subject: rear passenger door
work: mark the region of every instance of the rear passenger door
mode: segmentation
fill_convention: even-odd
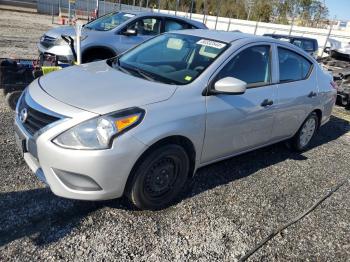
[[[277,105],[275,117],[275,124],[273,132],[274,139],[282,139],[294,135],[308,115],[318,103],[318,91],[316,71],[314,69],[313,62],[303,55],[302,54],[283,46],[277,46],[277,56],[279,71],[279,82],[277,90]]]

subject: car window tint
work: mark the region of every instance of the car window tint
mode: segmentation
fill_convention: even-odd
[[[188,25],[174,20],[169,20],[168,18],[165,22],[165,32],[177,30],[181,30],[189,28],[188,27]]]
[[[141,36],[144,35],[156,35],[160,34],[160,20],[155,18],[143,18],[145,19],[141,19],[132,24],[128,26],[128,29],[135,29],[137,30],[137,34]]]
[[[314,44],[313,42],[309,40],[299,39],[294,39],[292,43],[293,44],[301,48],[306,51],[314,51]]]
[[[261,84],[266,84],[270,82],[270,46],[266,45],[260,46],[254,46],[246,49],[241,52],[232,59],[221,71],[218,76],[217,80],[227,77],[233,77],[241,80],[245,82],[250,86],[255,86]]]
[[[311,69],[312,65],[312,63],[302,56],[290,50],[283,48],[279,47],[278,50],[279,64],[279,68],[280,76],[279,74],[280,82],[296,81],[306,79]]]

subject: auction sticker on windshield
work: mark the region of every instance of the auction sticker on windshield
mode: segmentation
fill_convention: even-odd
[[[202,39],[198,41],[197,44],[210,47],[218,49],[221,49],[225,47],[227,45],[225,44],[220,42],[204,39]]]

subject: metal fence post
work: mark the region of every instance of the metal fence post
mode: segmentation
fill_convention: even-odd
[[[330,36],[333,28],[333,21],[330,27],[329,31],[327,35],[326,40],[321,53],[321,58],[322,58],[324,53],[324,49],[325,49]]]
[[[204,10],[203,15],[203,23],[205,24],[206,17],[207,13],[207,5],[206,0],[204,0],[203,5],[203,10],[204,8],[203,12]]]
[[[179,2],[179,0],[176,0],[175,13],[175,17],[177,14]]]
[[[190,14],[190,17],[188,18],[192,19],[192,14],[193,10],[194,0],[191,0]]]
[[[295,20],[294,16],[293,14],[291,26],[289,32],[289,36],[291,36],[294,24],[294,18]]]
[[[119,11],[121,11],[122,7],[121,0],[119,0]]]
[[[52,2],[51,7],[52,21],[52,25],[54,22],[54,2]]]
[[[259,23],[257,20],[254,32],[254,35],[256,35],[258,27],[258,23]]]
[[[231,24],[231,20],[232,14],[233,12],[232,11],[229,17],[229,21],[227,29],[228,32],[230,29]]]
[[[217,13],[215,24],[215,31],[217,28],[218,18],[220,14],[221,6],[221,0],[218,2]]]
[[[160,11],[160,0],[158,0],[158,14]]]

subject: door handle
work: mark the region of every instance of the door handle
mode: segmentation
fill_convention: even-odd
[[[268,99],[265,99],[261,104],[262,107],[270,106],[273,105],[273,101]]]
[[[308,95],[309,99],[310,98],[317,96],[317,93],[313,91],[311,91]]]

